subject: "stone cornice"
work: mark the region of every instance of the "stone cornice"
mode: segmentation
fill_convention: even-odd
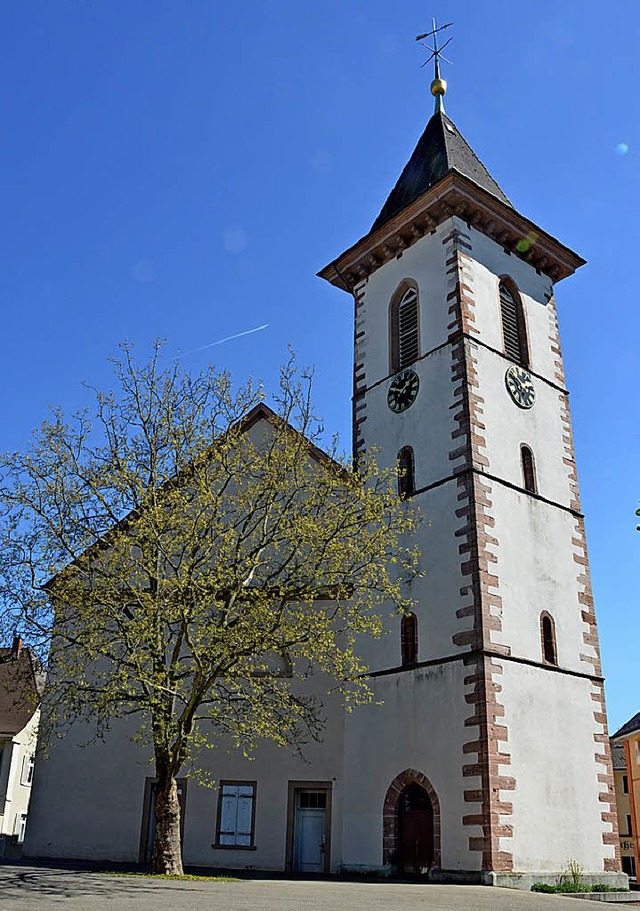
[[[369,233],[317,274],[344,291],[352,292],[355,285],[367,277],[451,216],[457,216],[550,278],[554,283],[568,276],[585,263],[584,259],[535,224],[455,170],[451,170],[438,182],[376,231]]]

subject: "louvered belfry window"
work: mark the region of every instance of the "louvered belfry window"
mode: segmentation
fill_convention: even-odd
[[[391,329],[392,351],[392,371],[398,371],[413,364],[418,358],[420,353],[419,340],[419,318],[418,293],[416,287],[409,287],[392,306],[392,325]]]
[[[517,293],[504,282],[500,282],[499,289],[502,323],[504,350],[507,356],[518,363],[528,367],[529,362],[528,349],[522,304]]]

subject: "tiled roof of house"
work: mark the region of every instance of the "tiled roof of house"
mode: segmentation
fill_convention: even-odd
[[[429,121],[410,159],[372,227],[372,231],[382,226],[396,214],[414,201],[451,170],[458,171],[507,205],[512,206],[509,200],[450,119],[442,112],[436,112]]]
[[[640,731],[640,712],[639,712],[626,722],[617,732],[612,735],[611,740],[621,737],[623,737],[636,731]]]
[[[614,771],[626,771],[626,764],[624,748],[624,744],[621,742],[615,742],[611,741],[611,748],[612,762]]]
[[[24,729],[38,708],[42,692],[43,676],[36,661],[28,648],[22,648],[17,655],[12,648],[0,648],[0,735],[14,736]]]

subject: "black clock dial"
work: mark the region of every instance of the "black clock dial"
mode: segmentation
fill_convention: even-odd
[[[389,408],[395,413],[399,413],[410,407],[416,399],[419,388],[419,376],[412,370],[408,369],[399,373],[393,380],[389,388],[388,393],[387,400]]]
[[[535,401],[535,390],[530,375],[527,370],[517,365],[511,365],[507,370],[505,376],[505,382],[508,390],[515,403],[521,408],[528,409],[532,407]]]

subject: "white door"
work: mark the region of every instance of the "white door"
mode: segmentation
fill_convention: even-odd
[[[312,791],[298,791],[296,801],[294,869],[300,872],[315,873],[323,873],[325,869],[326,829],[326,792]]]

